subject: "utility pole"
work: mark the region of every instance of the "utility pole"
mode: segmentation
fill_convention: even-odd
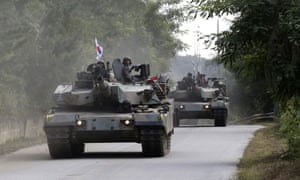
[[[198,26],[197,40],[198,42],[198,57],[197,55],[198,59],[196,69],[197,73],[198,72],[198,68],[201,61],[201,49],[200,34],[200,26]],[[202,71],[202,67],[200,65],[200,71]],[[195,75],[196,77],[196,74]]]
[[[217,20],[217,42],[219,39],[219,17]],[[220,71],[219,64],[217,64],[218,74],[219,79],[220,77]],[[219,51],[218,49],[217,55],[217,59],[219,59],[220,55]]]
[[[196,36],[195,41],[196,39],[195,44],[195,56],[197,60],[196,61],[198,62],[193,62],[193,67],[194,65],[193,69],[195,77],[196,75],[197,70],[198,72],[198,67],[200,63],[201,59],[200,48],[200,35],[201,33],[199,29],[200,29],[200,26],[198,26],[197,29],[197,31],[195,31],[195,38]]]

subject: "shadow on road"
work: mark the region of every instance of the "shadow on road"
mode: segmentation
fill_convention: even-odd
[[[86,152],[82,154],[81,155],[69,158],[55,159],[54,160],[63,160],[82,159],[133,159],[148,158],[150,157],[145,157],[142,152]],[[44,161],[53,160],[50,156],[48,153],[44,153],[40,154],[41,153],[35,154],[31,153],[33,154],[25,154],[27,155],[22,154],[14,155],[9,157],[10,160],[13,161],[20,161],[24,162],[29,161]]]
[[[216,127],[213,125],[180,125],[177,127],[175,128],[199,128],[204,127],[202,128],[209,127]]]
[[[82,158],[80,159],[87,158],[93,158],[93,159],[97,158],[101,159],[105,159],[109,158],[109,159],[113,158],[120,159],[125,158],[123,159],[132,158],[148,158],[142,155],[144,154],[141,152],[86,152],[76,158]]]

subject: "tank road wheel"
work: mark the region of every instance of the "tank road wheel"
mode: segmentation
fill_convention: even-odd
[[[72,149],[70,143],[63,142],[61,143],[48,143],[48,146],[50,155],[53,159],[68,158],[72,157]]]
[[[179,119],[177,117],[177,112],[174,112],[173,115],[173,126],[175,127],[179,127]]]
[[[215,126],[216,127],[224,127],[226,126],[227,114],[227,110],[225,109],[217,109],[215,110],[214,110]]]
[[[142,129],[141,132],[141,136],[142,150],[145,156],[156,157],[164,156],[164,155],[168,154],[170,150],[171,140],[171,135],[167,135],[162,129],[155,128],[157,129]]]

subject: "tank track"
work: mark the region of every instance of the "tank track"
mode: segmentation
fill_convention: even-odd
[[[227,110],[225,109],[217,109],[213,110],[213,113],[215,121],[215,126],[218,127],[225,127],[227,123],[226,120],[227,122]]]
[[[176,110],[173,114],[173,126],[175,127],[179,127],[180,123],[180,121],[177,117],[177,113]]]
[[[70,140],[71,134],[71,129],[66,129],[62,132],[64,133],[63,138],[62,137],[58,138],[48,138],[48,147],[50,155],[53,159],[68,158],[78,156],[84,152],[84,145],[83,143],[73,142]],[[52,131],[56,132],[55,130]]]
[[[49,153],[50,151],[50,156],[54,159],[69,158],[73,157],[78,156],[84,152],[84,144],[81,144],[77,143],[77,144],[64,141],[60,140],[59,141],[61,142],[52,143],[48,143]]]
[[[146,127],[141,129],[141,139],[142,149],[144,156],[153,157],[160,157],[166,155],[170,152],[171,142],[171,135],[167,135],[163,129],[158,127],[150,128],[152,127]]]

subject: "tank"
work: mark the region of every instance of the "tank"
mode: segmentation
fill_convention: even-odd
[[[222,79],[213,77],[206,79],[204,74],[200,74],[198,73],[196,78],[191,76],[190,72],[190,78],[185,78],[177,83],[176,90],[170,93],[170,97],[174,98],[174,116],[173,118],[175,127],[179,127],[181,119],[214,119],[214,126],[226,126],[227,122],[228,110],[229,105],[228,101],[229,99],[226,95],[226,87]]]
[[[58,85],[53,94],[55,105],[48,113],[44,124],[44,130],[46,134],[49,152],[52,158],[70,158],[84,153],[86,143],[119,142],[127,142],[140,143],[144,156],[164,156],[170,152],[171,136],[174,132],[173,123],[173,100],[167,98],[168,88],[168,80],[162,77],[148,78],[150,73],[150,68],[149,64],[141,64],[134,67],[136,74],[132,76],[132,82],[128,83],[122,82],[121,77],[122,64],[118,58],[112,62],[112,70],[109,69],[109,63],[105,64],[102,62],[91,64],[78,73],[75,83],[70,83]]]

